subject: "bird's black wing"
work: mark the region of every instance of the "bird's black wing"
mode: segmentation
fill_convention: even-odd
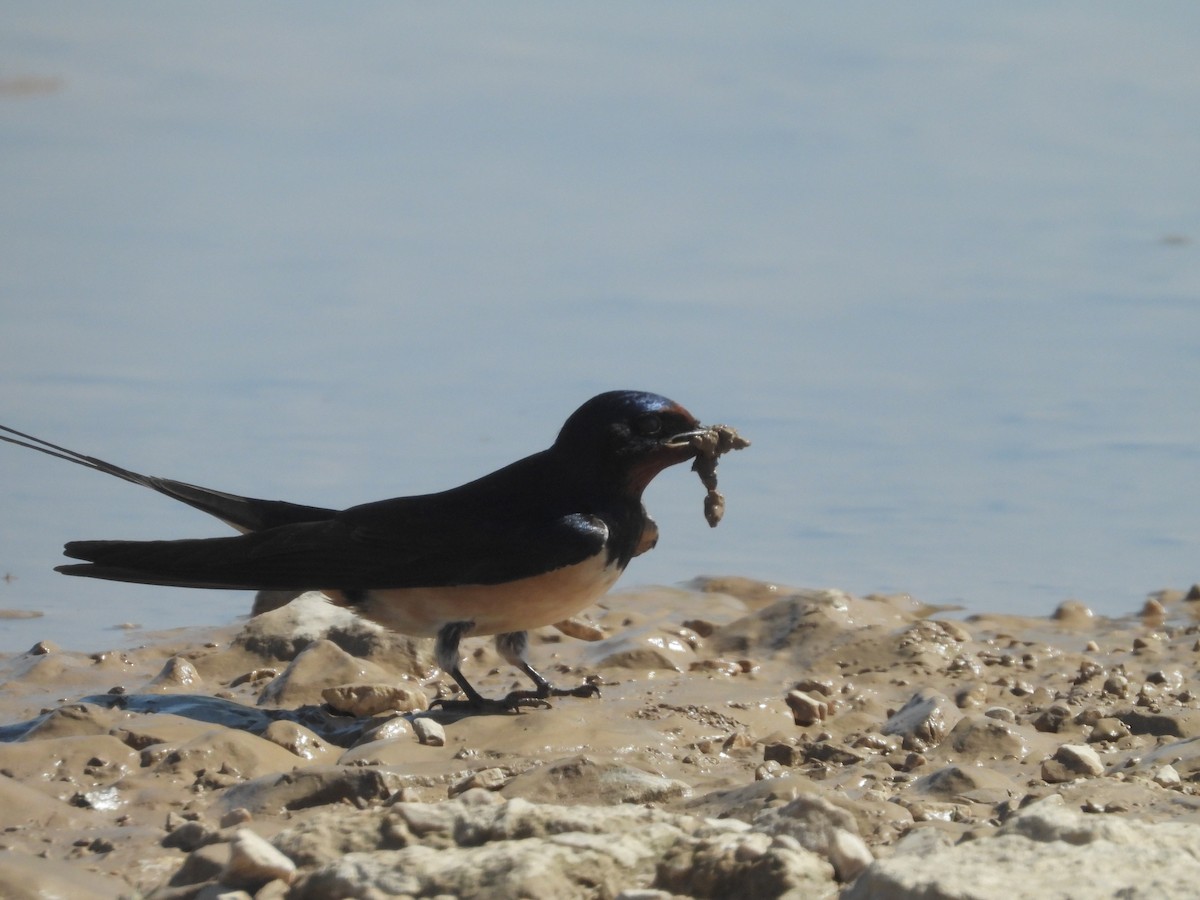
[[[372,589],[500,583],[577,563],[604,551],[609,529],[600,518],[581,514],[570,514],[553,519],[509,521],[505,527],[491,519],[423,517],[418,529],[387,530],[338,518],[330,521],[287,525],[234,537],[167,541],[79,541],[66,544],[66,555],[89,563],[60,566],[58,572],[128,582],[207,588],[293,590],[322,589]],[[390,502],[403,505],[414,497]]]

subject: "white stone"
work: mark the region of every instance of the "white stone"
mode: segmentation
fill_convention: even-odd
[[[433,746],[444,746],[446,738],[443,726],[433,719],[426,717],[417,717],[412,721],[413,729],[421,744]]]
[[[287,882],[291,882],[296,870],[295,863],[266,840],[250,829],[242,828],[237,831],[230,847],[230,858],[221,877],[222,883],[233,886],[248,885],[257,885],[277,879]]]
[[[973,900],[1040,900],[1047,897],[1143,897],[1158,900],[1181,900],[1196,897],[1196,884],[1200,882],[1200,824],[1179,822],[1151,823],[1108,816],[1087,815],[1065,806],[1062,798],[1054,794],[1014,816],[991,836],[940,848],[926,846],[929,852],[918,854],[898,853],[872,864],[842,896],[842,900],[870,900],[884,896],[892,900],[915,900],[932,897],[969,897]]]

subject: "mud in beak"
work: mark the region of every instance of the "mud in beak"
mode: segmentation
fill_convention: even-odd
[[[671,449],[680,449],[692,446],[693,439],[700,437],[708,433],[709,429],[703,428],[689,430],[664,439],[661,443],[663,447]]]

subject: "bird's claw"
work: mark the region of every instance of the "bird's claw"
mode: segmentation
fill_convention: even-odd
[[[570,696],[584,698],[599,697],[601,692],[598,685],[592,682],[588,682],[573,688],[567,689],[555,688],[551,688],[550,692],[550,696]]]
[[[477,715],[510,714],[520,712],[522,708],[553,708],[547,698],[554,697],[570,697],[587,698],[600,697],[600,686],[590,681],[572,688],[559,688],[551,686],[537,690],[514,690],[503,698],[495,699],[480,697],[475,699],[439,698],[432,701],[429,706],[430,711],[437,709],[442,711]]]
[[[513,692],[501,699],[484,698],[474,699],[437,698],[429,704],[429,710],[439,709],[441,711],[471,715],[483,715],[510,714],[520,712],[522,707],[537,708],[550,708],[550,704],[544,699],[533,696],[531,692]]]

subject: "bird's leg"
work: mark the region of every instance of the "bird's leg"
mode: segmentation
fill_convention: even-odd
[[[523,631],[498,634],[495,638],[495,645],[499,653],[506,661],[526,674],[535,683],[536,691],[512,691],[505,700],[537,699],[543,700],[549,697],[569,696],[584,697],[598,696],[600,692],[597,685],[588,683],[571,689],[556,688],[543,676],[530,665],[526,658],[526,653],[528,646],[528,633]]]
[[[474,627],[474,621],[460,621],[446,624],[438,632],[435,643],[435,659],[438,665],[454,679],[467,699],[463,700],[449,699],[437,699],[430,704],[430,708],[438,707],[450,711],[462,711],[474,713],[507,713],[517,711],[521,705],[545,705],[537,697],[515,697],[511,695],[501,700],[494,700],[484,697],[473,687],[460,670],[459,647],[462,637]]]

